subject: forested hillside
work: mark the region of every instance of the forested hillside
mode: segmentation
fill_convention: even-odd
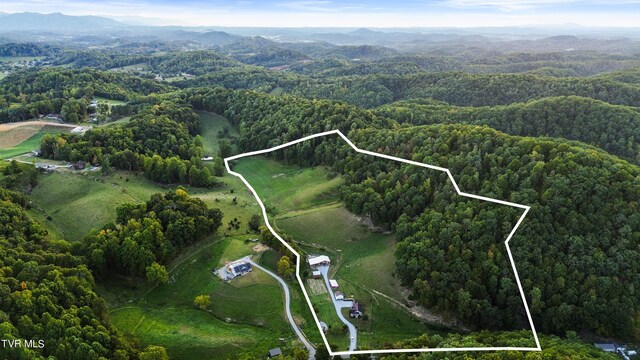
[[[462,107],[449,105],[432,101],[403,101],[387,105],[375,110],[379,114],[402,123],[407,123],[416,125],[453,123],[483,125],[514,135],[540,137],[555,137],[579,141],[596,146],[610,153],[635,163],[640,163],[640,114],[635,107],[615,106],[605,102],[581,97],[572,96],[568,97],[555,97],[504,106]]]
[[[18,359],[43,359],[51,357],[70,359],[95,359],[99,358],[124,359],[138,356],[130,344],[110,323],[106,304],[94,291],[95,285],[92,274],[81,257],[70,254],[70,243],[50,240],[46,231],[25,212],[29,201],[23,196],[0,188],[0,298],[0,336],[6,340],[35,340],[36,346],[31,347],[13,346],[3,346],[0,352],[3,358]],[[38,344],[38,340],[44,340],[44,344]]]

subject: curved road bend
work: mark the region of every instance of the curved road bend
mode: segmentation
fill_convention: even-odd
[[[357,339],[357,332],[355,326],[350,322],[342,315],[341,308],[351,308],[353,302],[349,300],[336,300],[333,292],[329,283],[328,273],[329,267],[327,266],[318,266],[317,268],[321,273],[325,281],[325,284],[329,293],[329,295],[333,302],[337,315],[342,322],[347,326],[350,334],[350,338],[349,351],[353,351],[356,349]]]
[[[314,360],[316,351],[312,344],[306,339],[304,335],[295,322],[290,309],[290,291],[286,283],[282,278],[258,264],[249,258],[251,257],[245,257],[244,260],[250,263],[255,267],[258,268],[277,280],[282,286],[284,290],[285,294],[285,308],[287,317],[293,329],[308,351],[310,360]]]

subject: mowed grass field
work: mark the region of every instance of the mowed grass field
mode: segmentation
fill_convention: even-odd
[[[303,168],[283,164],[263,157],[256,156],[239,160],[233,169],[242,174],[258,193],[267,207],[275,207],[270,213],[271,222],[277,230],[293,237],[307,253],[328,254],[332,260],[330,274],[339,281],[341,291],[364,305],[368,320],[351,320],[359,330],[358,348],[378,349],[385,343],[412,338],[425,333],[442,333],[445,329],[422,322],[411,314],[405,306],[406,301],[401,294],[403,290],[395,276],[394,253],[395,241],[392,235],[370,227],[362,218],[348,211],[338,199],[337,189],[343,180],[339,177],[329,178],[325,167]],[[327,318],[327,324],[335,321],[328,316],[333,307],[324,296],[315,296],[313,300],[320,319]],[[348,335],[332,335],[328,339],[339,348],[346,347],[348,343]]]
[[[121,289],[126,282],[115,280],[100,286],[99,290],[110,303],[112,320],[117,327],[130,336],[137,338],[143,344],[161,344],[166,347],[172,359],[235,359],[242,354],[265,354],[269,348],[293,346],[297,341],[284,316],[284,298],[282,288],[274,279],[258,269],[243,277],[225,284],[211,272],[229,261],[248,255],[259,255],[252,250],[256,243],[243,241],[250,236],[223,237],[213,236],[200,244],[195,245],[169,266],[171,280],[168,284],[151,287],[147,284],[140,284],[137,288]],[[194,297],[201,294],[211,295],[212,304],[206,311],[193,307]],[[284,343],[278,338],[286,338]]]
[[[223,131],[224,127],[229,129],[229,137],[235,137],[239,135],[238,130],[224,117],[210,112],[200,111],[198,113],[200,117],[201,135],[204,141],[203,142],[205,153],[211,156],[216,156],[218,153],[220,137],[218,139],[218,132]],[[234,152],[237,152],[237,148],[232,144]]]
[[[331,179],[327,178],[328,170],[322,167],[306,169],[295,166],[291,166],[260,156],[254,156],[238,160],[232,169],[243,175],[255,189],[269,211],[280,214],[337,202],[337,190],[344,180],[338,176]]]

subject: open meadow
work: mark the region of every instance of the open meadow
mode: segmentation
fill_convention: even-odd
[[[223,139],[229,140],[240,135],[236,127],[232,126],[228,119],[222,116],[210,112],[200,111],[198,113],[200,117],[201,135],[203,139],[204,150],[207,155],[214,156],[218,155],[219,145],[219,141]],[[224,133],[226,128],[228,132],[226,136],[221,138],[219,132]],[[237,150],[234,144],[231,144],[234,154]]]

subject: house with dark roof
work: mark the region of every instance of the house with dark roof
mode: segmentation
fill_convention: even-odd
[[[352,318],[359,318],[363,316],[364,312],[363,306],[358,302],[354,301],[352,306],[349,311],[349,317]]]
[[[234,277],[241,276],[242,276],[252,271],[252,264],[241,261],[240,261],[229,264],[228,268],[228,272],[232,274]]]

